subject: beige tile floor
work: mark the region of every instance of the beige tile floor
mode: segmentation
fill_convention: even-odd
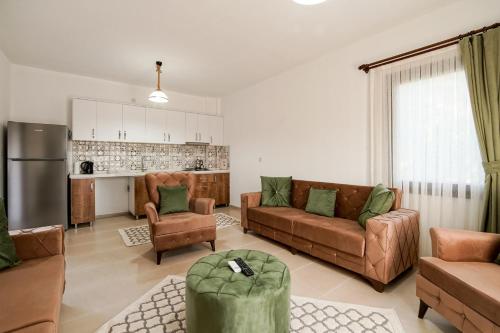
[[[71,229],[66,234],[66,258],[67,262],[66,277],[67,282],[61,311],[60,330],[64,333],[92,332],[135,300],[168,275],[185,275],[190,266],[199,258],[211,253],[208,243],[184,248],[164,254],[161,266],[156,266],[155,257],[150,244],[133,247],[125,247],[116,229],[147,223],[144,219],[139,221],[127,216],[120,216],[96,221],[93,227],[81,227],[77,230]],[[360,277],[341,268],[303,254],[292,255],[285,247],[252,233],[243,234],[239,225],[218,230],[217,250],[244,248],[261,250],[273,254],[288,264],[291,273],[292,281],[292,294],[302,296],[380,307],[387,307],[396,309],[406,332],[457,332],[439,315],[429,310],[424,321],[417,318],[418,301],[415,295],[415,271],[409,272],[396,281],[382,294],[376,292]],[[236,208],[225,208],[217,210],[239,218],[241,212]]]

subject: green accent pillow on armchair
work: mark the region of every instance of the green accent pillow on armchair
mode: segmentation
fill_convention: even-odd
[[[311,187],[309,191],[308,201],[306,206],[305,211],[311,213],[329,217],[334,217],[335,204],[336,198],[336,194],[337,190],[321,189],[316,189]]]
[[[184,184],[179,186],[157,186],[160,198],[159,207],[159,215],[170,214],[168,213],[184,212],[189,211],[188,194],[187,188]]]
[[[261,202],[261,206],[282,207],[290,207],[290,202],[292,181],[292,177],[269,177],[261,176],[262,191]]]
[[[395,199],[395,194],[389,189],[382,184],[379,184],[374,187],[367,200],[358,218],[359,224],[364,228],[366,228],[366,221],[370,218],[389,212],[389,211],[392,206]]]
[[[0,270],[10,267],[18,265],[21,261],[17,258],[15,247],[13,242],[8,232],[8,222],[5,210],[3,199],[0,199]]]

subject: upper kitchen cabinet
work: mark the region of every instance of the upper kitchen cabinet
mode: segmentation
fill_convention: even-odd
[[[122,137],[123,141],[128,142],[146,142],[146,123],[145,125],[146,117],[146,109],[142,107],[133,106],[127,105],[123,105],[122,116],[122,125],[123,133]]]
[[[122,105],[120,104],[101,102],[97,102],[97,132],[96,136],[98,141],[122,141],[123,137],[122,120],[123,122],[122,113]]]
[[[211,116],[205,115],[200,115],[202,114],[198,115],[198,134],[199,132],[198,142],[203,143],[210,143],[210,130],[209,132],[210,124],[210,120]]]
[[[153,109],[148,108],[146,111],[146,142],[155,143],[165,143],[166,139],[166,131],[165,133],[167,113],[165,110]]]
[[[186,117],[184,112],[167,111],[166,126],[166,142],[172,144],[183,144],[187,141],[186,136]]]
[[[210,116],[209,123],[209,143],[213,145],[223,145],[223,119],[222,117]]]
[[[96,131],[97,127],[96,123],[97,119],[97,102],[88,100],[78,99],[73,99],[72,126],[72,140],[80,140],[91,141],[96,140]]]
[[[223,145],[223,119],[220,117],[205,115],[198,114],[194,114],[186,113],[186,142],[205,143],[216,145]]]

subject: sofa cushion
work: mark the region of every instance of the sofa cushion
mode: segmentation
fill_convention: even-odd
[[[262,192],[261,202],[262,206],[281,207],[290,207],[291,185],[292,177],[269,177],[261,176],[261,180]]]
[[[16,254],[16,250],[13,241],[10,236],[8,230],[8,222],[5,210],[3,199],[0,198],[0,270],[20,264],[20,260]]]
[[[183,212],[181,213],[176,213],[165,215],[160,216],[160,221],[153,224],[153,234],[156,236],[179,233],[202,229],[207,228],[216,228],[216,223],[214,215],[205,215],[197,214],[190,212]]]
[[[293,221],[297,218],[301,216],[305,216],[310,215],[304,211],[299,209],[288,207],[257,207],[253,208],[248,208],[247,213],[248,219],[269,227],[275,229],[292,234],[293,226]]]
[[[394,192],[387,188],[383,184],[379,184],[374,187],[367,200],[358,218],[358,221],[363,228],[366,228],[366,221],[371,218],[389,212],[395,200],[395,196]]]
[[[335,204],[336,198],[336,190],[326,189],[322,189],[310,188],[307,204],[305,210],[306,212],[320,215],[330,217],[334,217]]]
[[[305,216],[301,216],[295,219],[293,225],[293,235],[303,238],[310,241],[348,253],[356,256],[363,257],[365,248],[365,231],[356,221],[339,218],[331,218],[310,214]]]
[[[171,186],[165,186],[161,185],[157,188],[160,195],[160,199],[159,210],[158,214],[162,215],[167,214],[181,212],[186,212],[189,210],[187,185]]]
[[[476,311],[496,324],[500,326],[500,266],[492,263],[476,262],[449,262],[433,257],[420,258],[419,267],[421,275],[472,309]]]
[[[2,301],[0,303],[0,332],[15,330],[21,328],[46,322],[58,323],[61,299],[64,288],[64,274],[65,264],[63,255],[55,255],[36,259],[27,260],[18,266],[9,269],[5,271],[0,272],[0,293]],[[52,325],[43,325],[40,327],[46,327]]]

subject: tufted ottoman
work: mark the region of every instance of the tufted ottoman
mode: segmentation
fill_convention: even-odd
[[[290,276],[287,266],[274,256],[259,251],[249,250],[233,250],[225,252],[221,252],[204,257],[197,261],[188,271],[186,282],[186,312],[187,332],[192,333],[234,333],[243,332],[276,333],[289,332],[290,306]],[[241,273],[234,273],[226,263],[240,256],[251,268],[255,273],[252,277],[247,277]]]

